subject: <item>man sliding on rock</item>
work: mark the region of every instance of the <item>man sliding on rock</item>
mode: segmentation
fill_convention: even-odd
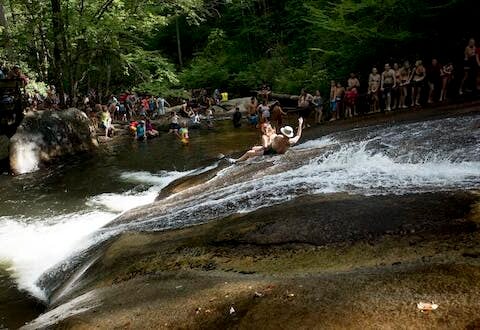
[[[228,159],[231,163],[235,163],[244,161],[250,158],[265,155],[269,155],[284,154],[291,146],[295,144],[300,140],[302,132],[303,119],[301,116],[298,120],[299,125],[296,136],[294,136],[294,131],[292,127],[288,126],[282,127],[280,130],[281,134],[276,134],[274,129],[268,124],[265,130],[265,133],[262,137],[262,146],[254,146],[241,157],[237,159]]]

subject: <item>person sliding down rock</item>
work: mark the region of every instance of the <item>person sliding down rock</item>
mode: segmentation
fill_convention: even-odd
[[[228,162],[235,163],[241,162],[254,157],[265,155],[270,155],[283,154],[292,146],[300,140],[302,132],[303,119],[301,116],[298,120],[298,124],[299,124],[296,136],[295,137],[293,128],[289,126],[285,126],[280,129],[281,134],[276,134],[274,129],[268,124],[265,130],[265,133],[262,137],[262,146],[254,146],[241,157],[237,159],[228,159]]]

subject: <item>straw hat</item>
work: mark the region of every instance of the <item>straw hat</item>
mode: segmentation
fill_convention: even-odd
[[[288,126],[287,126],[280,128],[281,133],[289,138],[292,138],[294,136],[294,132],[292,127]]]

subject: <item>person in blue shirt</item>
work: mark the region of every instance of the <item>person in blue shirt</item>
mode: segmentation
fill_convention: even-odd
[[[146,140],[145,129],[145,123],[142,119],[137,126],[136,129],[136,138],[138,141],[142,141]]]

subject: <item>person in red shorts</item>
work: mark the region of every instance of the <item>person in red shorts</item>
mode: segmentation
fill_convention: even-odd
[[[356,114],[355,107],[356,109],[356,104],[358,96],[358,92],[356,88],[354,87],[348,87],[346,92],[345,93],[345,105],[346,109],[345,118],[349,118]]]

